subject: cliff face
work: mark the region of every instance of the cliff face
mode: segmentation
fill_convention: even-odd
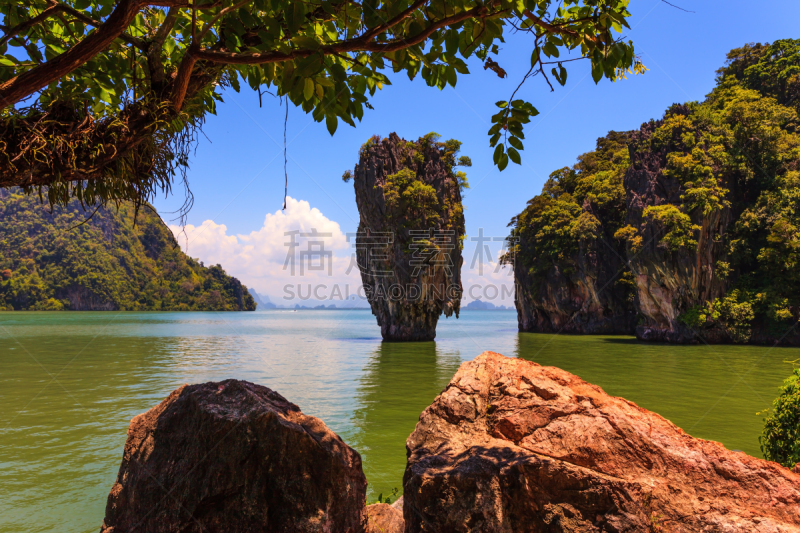
[[[690,342],[698,340],[698,332],[681,321],[681,315],[695,306],[723,297],[729,284],[714,273],[717,264],[727,259],[726,235],[732,220],[732,211],[727,203],[710,212],[699,209],[685,209],[660,216],[651,207],[671,208],[682,205],[688,189],[680,174],[670,171],[669,156],[691,154],[696,138],[690,118],[692,111],[686,106],[672,106],[664,120],[644,124],[639,132],[633,134],[630,146],[631,165],[626,174],[624,182],[627,198],[627,227],[636,229],[640,240],[629,246],[628,256],[636,284],[636,308],[642,318],[636,328],[636,334],[640,339],[674,342]],[[677,231],[678,219],[684,222],[688,228],[683,242],[665,242],[664,235]],[[712,328],[701,337],[708,342],[723,342],[727,339],[721,328]],[[716,165],[708,168],[718,177],[723,169]],[[662,138],[654,140],[653,136],[660,133]],[[645,216],[644,211],[649,208],[651,215]]]
[[[602,238],[584,244],[569,259],[570,267],[564,271],[560,265],[553,265],[539,281],[527,271],[522,264],[515,268],[515,282],[519,330],[529,332],[601,334],[623,334],[632,332],[636,323],[636,314],[632,304],[630,285],[623,280],[620,284],[616,279],[620,272],[628,271],[621,258],[612,253],[604,253]]]
[[[800,120],[796,95],[800,82],[800,40],[786,40],[767,45],[748,45],[730,52],[728,64],[718,72],[718,85],[703,102],[671,106],[661,120],[644,123],[638,132],[612,133],[598,141],[598,149],[582,156],[574,167],[554,172],[541,194],[529,202],[529,207],[513,220],[512,238],[518,239],[514,260],[520,330],[583,333],[635,333],[640,339],[673,342],[800,343],[800,217]]]
[[[622,185],[623,172],[627,165],[627,134],[612,132],[606,137],[598,140],[597,150],[583,155],[575,166],[554,172],[546,184],[543,194],[531,200],[525,211],[513,219],[514,229],[510,238],[517,244],[503,260],[514,265],[519,330],[529,332],[607,334],[633,332],[637,320],[633,304],[633,282],[624,259],[625,249],[614,237],[614,233],[623,223],[625,194]]]
[[[17,189],[0,191],[0,289],[0,310],[80,310],[97,311],[120,310],[254,310],[256,305],[251,295],[238,279],[228,275],[219,265],[208,267],[183,254],[171,232],[148,206],[142,207],[135,220],[132,206],[99,209],[90,220],[81,225],[91,212],[85,212],[76,199],[66,208],[50,209],[39,204],[38,198],[24,195]]]
[[[468,158],[456,159],[460,143],[456,141],[438,142],[438,135],[430,134],[414,142],[405,141],[393,133],[386,139],[374,137],[363,146],[353,176],[360,221],[356,243],[358,262],[364,287],[373,313],[376,317],[384,340],[399,341],[425,341],[434,339],[436,325],[441,314],[458,316],[462,290],[460,272],[462,261],[462,242],[465,231],[460,189],[466,185],[466,175],[453,169],[457,164],[468,164]]]

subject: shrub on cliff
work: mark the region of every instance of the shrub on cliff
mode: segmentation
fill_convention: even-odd
[[[762,435],[759,439],[762,452],[765,458],[779,463],[789,468],[793,468],[800,460],[800,369],[795,369],[792,376],[786,380],[781,388],[781,394],[774,400],[771,411],[766,419]]]
[[[509,239],[516,244],[504,258],[505,262],[517,261],[535,279],[543,279],[548,270],[556,263],[564,272],[569,272],[575,267],[575,255],[582,241],[592,240],[605,231],[608,241],[615,245],[611,237],[623,227],[625,212],[625,191],[623,185],[623,175],[629,164],[627,142],[629,133],[610,132],[606,137],[597,140],[597,150],[578,156],[578,162],[572,167],[565,167],[551,173],[543,188],[543,192],[528,202],[528,207],[511,221],[512,230]]]

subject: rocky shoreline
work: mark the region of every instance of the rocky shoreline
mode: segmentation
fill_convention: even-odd
[[[227,531],[282,531],[348,533],[486,532],[509,533],[544,531],[580,532],[711,531],[800,532],[800,467],[792,471],[777,464],[726,449],[721,444],[691,437],[667,420],[557,368],[487,352],[462,365],[447,387],[424,412],[407,442],[408,459],[403,482],[404,496],[392,505],[381,503],[366,506],[366,483],[359,455],[318,419],[302,413],[298,407],[268,388],[237,380],[180,387],[156,407],[132,420],[117,481],[110,492],[101,533]]]

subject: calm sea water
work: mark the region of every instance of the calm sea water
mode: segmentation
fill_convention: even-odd
[[[370,311],[271,311],[244,313],[0,313],[0,532],[97,532],[103,517],[106,498],[118,470],[130,418],[154,406],[179,385],[234,377],[273,387],[308,414],[320,417],[362,455],[372,499],[401,486],[405,460],[405,442],[421,412],[444,387],[461,363],[489,350],[561,367],[670,419],[694,436],[721,441],[728,447],[759,456],[760,411],[767,408],[792,368],[786,361],[800,358],[800,350],[734,346],[670,346],[641,343],[625,337],[518,334],[514,311],[474,311],[440,321],[436,343],[384,344]]]

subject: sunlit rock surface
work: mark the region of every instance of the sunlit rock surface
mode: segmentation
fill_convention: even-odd
[[[393,133],[386,139],[374,137],[363,146],[353,176],[360,221],[356,241],[358,259],[363,285],[373,313],[376,317],[384,340],[395,341],[433,341],[440,314],[458,317],[462,289],[460,273],[462,262],[461,242],[465,233],[461,193],[462,180],[454,169],[459,145],[458,141],[439,142],[429,135],[414,142],[405,141]]]
[[[777,464],[725,449],[721,444],[691,437],[662,417],[621,398],[608,396],[602,389],[560,369],[486,352],[474,360],[463,364],[443,393],[423,412],[414,432],[407,441],[408,462],[404,478],[404,515],[407,533],[445,531],[449,532],[516,533],[548,531],[579,532],[781,532],[800,531],[800,476]]]

